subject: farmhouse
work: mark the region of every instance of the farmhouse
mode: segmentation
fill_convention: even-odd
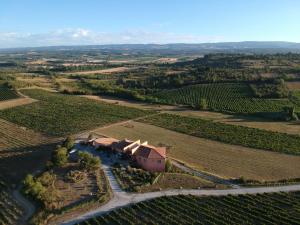
[[[148,145],[140,145],[138,149],[136,150],[134,154],[133,154],[139,166],[144,169],[148,171],[157,172],[165,171],[166,148],[164,147],[156,147]]]
[[[116,139],[112,138],[98,138],[93,141],[93,146],[97,148],[100,147],[104,147],[110,149],[115,152],[128,155],[133,160],[142,168],[148,171],[155,172],[159,172],[164,171],[165,167],[166,155],[166,147],[157,147],[149,145],[147,141],[142,143],[141,144],[141,140],[133,141],[126,139],[120,141]]]

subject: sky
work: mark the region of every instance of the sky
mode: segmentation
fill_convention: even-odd
[[[283,41],[300,42],[300,0],[105,0],[0,0],[0,48],[39,46],[68,45],[153,43],[163,44],[168,43],[194,43],[248,41]]]

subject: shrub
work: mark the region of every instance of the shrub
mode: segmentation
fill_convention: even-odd
[[[78,157],[79,155],[79,160],[80,166],[82,169],[89,170],[95,170],[99,168],[100,166],[100,160],[97,156],[93,156],[93,155],[87,152],[79,152]]]
[[[206,110],[208,106],[207,102],[205,98],[201,98],[200,101],[199,106],[198,104],[198,109],[202,110]]]
[[[67,163],[68,159],[68,153],[67,148],[61,147],[60,147],[54,151],[52,155],[52,162],[54,166],[61,167],[65,165]]]
[[[62,147],[64,147],[69,150],[73,148],[74,144],[74,138],[72,136],[68,136],[64,141]]]

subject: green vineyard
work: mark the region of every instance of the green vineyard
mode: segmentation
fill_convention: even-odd
[[[40,134],[39,134],[27,129],[26,130],[21,128],[16,125],[4,120],[0,119],[0,137],[1,135],[0,142],[0,159],[1,157],[2,149],[5,153],[9,148],[11,150],[16,149],[20,149],[22,148],[45,144],[49,142],[51,140],[44,136]]]
[[[0,179],[0,225],[12,225],[17,224],[17,222],[21,217],[23,213],[23,211],[19,205],[16,202],[11,195],[7,190],[3,182]]]
[[[0,84],[0,101],[2,101],[18,98],[18,96],[16,92]]]
[[[237,145],[279,152],[290,154],[300,154],[300,137],[296,135],[287,134],[276,132],[259,129],[233,125],[216,122],[199,118],[188,117],[164,113],[141,119],[138,121],[167,129],[186,134],[194,136]]]
[[[40,101],[31,104],[8,109],[0,111],[0,117],[4,119],[25,127],[38,131],[52,135],[56,135],[59,136],[77,132],[81,132],[84,130],[120,121],[135,118],[153,113],[153,112],[111,104],[104,103],[99,101],[91,100],[76,96],[72,96],[53,93],[41,90],[33,90],[24,90],[23,92],[27,95]]]
[[[267,194],[230,196],[216,197],[177,196],[169,197],[162,197],[147,201],[138,203],[127,207],[115,210],[111,212],[83,222],[79,225],[103,225],[107,224],[126,225],[140,224],[138,225],[175,224],[216,224],[220,225],[245,224],[278,224],[293,225],[300,224],[300,192],[286,193]]]
[[[181,88],[157,93],[154,97],[158,99],[159,102],[170,104],[181,104],[193,106],[198,106],[201,100],[206,98],[208,109],[219,111],[223,111],[243,113],[268,112],[277,112],[282,111],[283,106],[288,106],[292,104],[288,100],[284,99],[267,99],[255,98],[250,88],[247,84],[239,84],[219,83],[214,84],[203,84],[188,86]]]

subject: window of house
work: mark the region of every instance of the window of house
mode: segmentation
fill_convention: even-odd
[[[161,163],[161,160],[157,160],[158,163]]]

